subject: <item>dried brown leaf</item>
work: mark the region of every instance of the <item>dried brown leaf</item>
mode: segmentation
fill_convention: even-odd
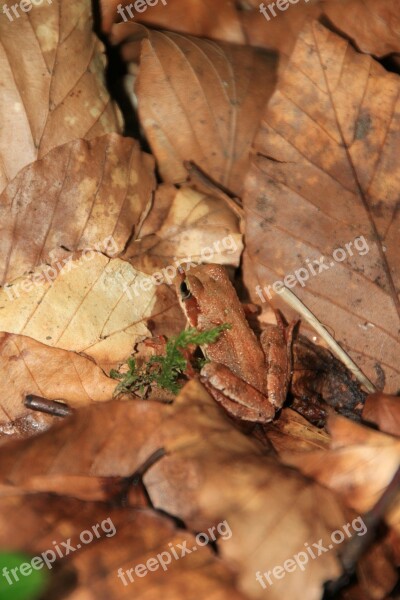
[[[226,205],[218,199],[201,193],[187,187],[178,190],[170,185],[163,185],[158,188],[152,209],[142,227],[138,239],[132,241],[123,256],[138,270],[150,273],[158,270],[162,267],[175,266],[181,263],[217,263],[238,267],[243,246],[238,219]]]
[[[278,453],[283,452],[302,452],[317,449],[323,450],[329,447],[330,438],[326,431],[320,429],[313,425],[303,417],[296,412],[286,407],[277,420],[267,425],[263,426],[266,436],[271,442]]]
[[[379,57],[392,53],[400,53],[400,23],[399,6],[397,0],[352,0],[344,2],[343,0],[330,0],[321,6],[333,24],[351,38],[362,52],[369,53]]]
[[[84,353],[92,358],[106,371],[128,357],[132,352],[135,343],[150,335],[145,322],[151,315],[157,299],[156,288],[144,289],[134,302],[127,292],[130,284],[135,281],[140,284],[145,275],[134,270],[128,262],[117,259],[111,259],[94,251],[88,254],[76,253],[66,265],[59,262],[51,266],[52,271],[37,270],[31,275],[13,281],[10,286],[0,291],[0,331],[28,336],[49,346]]]
[[[297,4],[287,4],[287,9],[281,10],[275,6],[274,10],[276,16],[267,8],[267,14],[269,20],[259,12],[260,0],[242,0],[248,5],[248,10],[244,10],[239,17],[248,42],[252,45],[278,50],[285,58],[291,55],[297,39],[304,26],[313,19],[319,19],[332,23],[336,30],[354,41],[355,45],[363,52],[368,53],[381,57],[391,53],[398,53],[400,48],[399,36],[400,28],[400,21],[397,0],[317,0],[313,2],[300,0]],[[285,2],[280,4],[285,7]]]
[[[141,152],[138,143],[131,139],[112,134],[89,141],[76,140],[54,149],[44,158],[23,169],[15,179],[9,184],[0,197],[0,253],[4,258],[0,266],[0,283],[13,280],[41,264],[53,262],[56,257],[79,250],[94,248],[112,257],[121,253],[132,233],[138,231],[150,207],[155,183],[152,158]]]
[[[310,0],[306,3],[302,0],[296,4],[289,5],[287,10],[283,11],[275,10],[275,18],[267,9],[267,14],[270,18],[269,20],[261,13],[259,8],[260,4],[259,0],[245,0],[253,9],[244,10],[241,15],[241,22],[248,42],[253,46],[263,47],[272,50],[278,51],[282,56],[284,65],[286,62],[286,58],[290,56],[294,48],[298,35],[307,22],[320,16],[322,10],[319,2],[310,2]],[[264,3],[267,7],[269,3]]]
[[[187,174],[182,162],[186,160],[192,160],[212,178],[240,196],[243,186],[243,180],[249,165],[249,149],[260,120],[263,106],[269,97],[275,82],[275,58],[247,47],[231,46],[171,33],[149,32],[147,39],[143,40],[140,69],[136,89],[138,99],[140,120],[158,163],[164,181],[173,183],[185,181]]]
[[[382,432],[388,433],[393,435],[400,436],[400,397],[381,393],[376,393],[368,396],[366,400],[362,415],[364,420],[376,424]]]
[[[400,461],[400,441],[396,438],[383,434],[339,416],[330,417],[328,424],[332,440],[331,450],[317,450],[295,453],[280,453],[286,463],[295,466],[305,474],[309,476],[338,493],[349,506],[362,513],[370,510],[379,499],[396,472]]]
[[[116,386],[116,382],[108,377],[90,360],[74,353],[50,347],[27,337],[0,333],[0,435],[8,436],[36,434],[46,428],[54,420],[24,407],[25,395],[32,394],[55,400],[61,399],[74,408],[94,402],[102,402],[110,399]]]
[[[171,519],[149,510],[136,510],[82,502],[74,499],[37,494],[28,498],[19,496],[0,499],[0,546],[8,550],[23,551],[34,557],[55,548],[55,542],[63,555],[52,564],[50,585],[45,598],[56,598],[61,589],[64,600],[98,600],[103,597],[109,600],[128,600],[133,597],[139,600],[157,600],[161,597],[168,600],[202,600],[206,597],[212,600],[246,600],[245,596],[235,589],[232,571],[214,555],[210,547],[201,547],[191,532],[176,528]],[[158,553],[169,551],[172,546],[180,559],[182,552],[179,545],[190,549],[196,546],[196,553],[188,553],[179,560],[172,558],[167,571],[154,565]],[[153,559],[152,570],[137,569],[141,576],[136,576],[135,566],[145,564],[149,559]],[[125,583],[117,574],[121,568]],[[132,583],[127,572],[130,568],[133,579]],[[92,543],[87,543],[91,534],[93,538]],[[48,561],[53,557],[47,552]]]
[[[217,5],[214,0],[175,0],[166,2],[159,0],[158,3],[142,12],[133,11],[134,21],[130,18],[129,14],[125,9],[124,14],[127,21],[113,27],[113,34],[119,37],[126,37],[132,32],[132,23],[142,23],[160,29],[166,29],[212,39],[242,44],[246,41],[242,29],[238,12],[230,0],[219,0]],[[103,30],[108,32],[114,22],[124,20],[118,13],[117,8],[120,3],[116,0],[100,0]]]
[[[265,589],[255,580],[255,571],[262,572],[282,563],[303,548],[305,543],[317,542],[321,537],[326,541],[331,532],[347,523],[348,518],[335,497],[328,491],[281,465],[254,441],[236,430],[229,419],[197,382],[193,381],[186,386],[172,407],[150,402],[113,402],[83,409],[64,423],[31,440],[11,443],[0,451],[1,478],[3,495],[18,491],[51,491],[75,496],[83,492],[77,484],[77,478],[87,479],[88,475],[102,482],[105,477],[129,476],[158,449],[165,448],[166,455],[153,465],[144,477],[144,482],[155,506],[183,519],[191,530],[198,531],[226,519],[233,535],[219,544],[221,557],[234,565],[239,577],[240,589],[254,598],[265,598]],[[306,571],[299,570],[268,588],[268,596],[272,599],[288,596],[294,600],[306,597],[311,600],[319,598],[323,582],[340,574],[335,552],[327,552],[309,564]]]
[[[278,87],[267,108],[254,148],[253,165],[246,182],[245,209],[247,213],[247,268],[254,271],[247,274],[252,298],[274,296],[272,285],[290,275],[288,285],[321,322],[333,332],[337,340],[379,388],[386,384],[387,391],[397,390],[400,384],[399,356],[400,274],[398,192],[400,177],[397,149],[399,142],[400,78],[387,72],[369,56],[359,54],[346,42],[317,23],[311,23],[304,29]],[[293,273],[301,268],[309,278],[300,285]],[[275,296],[274,303],[290,314],[283,302]],[[256,291],[255,282],[265,289]],[[322,256],[324,267],[319,267]],[[340,247],[340,255],[334,253]]]
[[[0,100],[1,130],[0,153],[0,192],[24,166],[42,157],[54,147],[77,138],[91,139],[102,134],[121,130],[121,118],[106,89],[104,80],[105,58],[103,54],[103,46],[93,33],[92,4],[89,0],[73,3],[68,0],[54,0],[50,2],[36,3],[28,13],[18,9],[19,17],[10,22],[4,13],[0,17],[0,53],[2,93]],[[21,59],[22,48],[25,59]]]

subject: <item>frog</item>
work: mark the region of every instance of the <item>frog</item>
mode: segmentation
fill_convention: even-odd
[[[199,377],[201,382],[215,400],[233,417],[242,421],[265,424],[271,422],[286,400],[292,372],[292,354],[293,334],[296,322],[287,327],[276,311],[277,325],[269,324],[264,327],[259,339],[249,325],[244,308],[238,297],[224,266],[216,264],[191,265],[190,271],[180,268],[176,283],[178,299],[189,325],[201,332],[220,325],[229,324],[230,328],[223,331],[216,342],[200,347],[207,360],[201,369]]]

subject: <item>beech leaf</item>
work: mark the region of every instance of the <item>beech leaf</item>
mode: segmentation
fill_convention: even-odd
[[[63,399],[73,409],[92,402],[105,401],[111,399],[116,383],[104,374],[92,361],[73,352],[52,348],[27,337],[1,333],[0,338],[0,433],[7,436],[35,434],[47,427],[54,420],[24,407],[25,395],[32,394],[55,400]]]
[[[270,299],[290,317],[290,311],[271,287],[277,281],[286,281],[289,287],[329,330],[378,388],[396,391],[400,386],[400,371],[398,361],[400,350],[400,256],[398,249],[400,218],[398,195],[400,172],[397,149],[400,142],[400,78],[387,72],[369,56],[359,54],[344,40],[315,22],[307,25],[299,37],[290,61],[268,106],[254,145],[253,164],[246,181],[245,197],[248,285],[253,298],[266,302]]]
[[[122,252],[129,238],[139,230],[142,222],[150,209],[155,182],[152,158],[141,152],[137,142],[112,133],[90,141],[76,140],[55,148],[42,159],[23,169],[0,196],[0,252],[4,259],[0,265],[0,283],[4,283],[24,274],[41,264],[53,262],[56,257],[70,257],[72,252],[79,250],[95,249],[113,258]]]
[[[110,259],[100,253],[92,251],[89,255],[78,253],[65,265],[57,262],[44,271],[39,269],[27,277],[14,280],[10,286],[0,291],[0,331],[28,336],[49,346],[84,353],[92,358],[107,371],[130,355],[135,343],[150,335],[145,322],[150,316],[156,300],[156,287],[142,291],[136,302],[132,302],[126,290],[137,278],[138,284],[145,275],[136,271],[126,262],[119,259]]]
[[[90,139],[108,132],[120,131],[122,126],[120,113],[112,101],[106,89],[104,79],[105,60],[102,43],[95,37],[90,0],[81,0],[79,4],[64,0],[54,0],[35,4],[29,12],[19,10],[19,16],[11,22],[3,13],[0,20],[0,56],[2,93],[0,99],[1,130],[0,149],[0,192],[24,166],[43,156],[54,147],[77,138]],[[21,48],[29,59],[21,61]]]
[[[243,186],[243,180],[249,165],[249,149],[261,117],[263,105],[270,96],[275,80],[275,70],[276,62],[274,57],[250,48],[217,43],[172,33],[153,32],[143,40],[139,74],[136,87],[139,115],[147,137],[158,162],[161,175],[166,182],[183,182],[187,175],[182,161],[193,161],[212,178],[240,196]],[[264,85],[259,85],[261,79]]]

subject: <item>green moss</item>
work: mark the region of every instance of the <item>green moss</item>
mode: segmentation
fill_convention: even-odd
[[[209,330],[200,333],[194,328],[190,328],[181,332],[178,336],[171,338],[166,345],[165,355],[154,355],[145,366],[140,369],[137,368],[136,361],[131,357],[127,362],[128,370],[123,373],[113,370],[109,373],[111,377],[120,381],[115,390],[115,394],[122,392],[139,392],[143,395],[150,386],[155,385],[176,395],[181,387],[180,379],[182,379],[187,364],[187,360],[182,351],[193,345],[197,346],[214,343],[223,331],[231,328],[230,324],[224,324]]]

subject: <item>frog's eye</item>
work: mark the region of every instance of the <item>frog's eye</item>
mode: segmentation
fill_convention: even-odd
[[[191,298],[193,296],[192,295],[185,281],[182,281],[180,285],[180,292],[182,300],[187,300]]]

